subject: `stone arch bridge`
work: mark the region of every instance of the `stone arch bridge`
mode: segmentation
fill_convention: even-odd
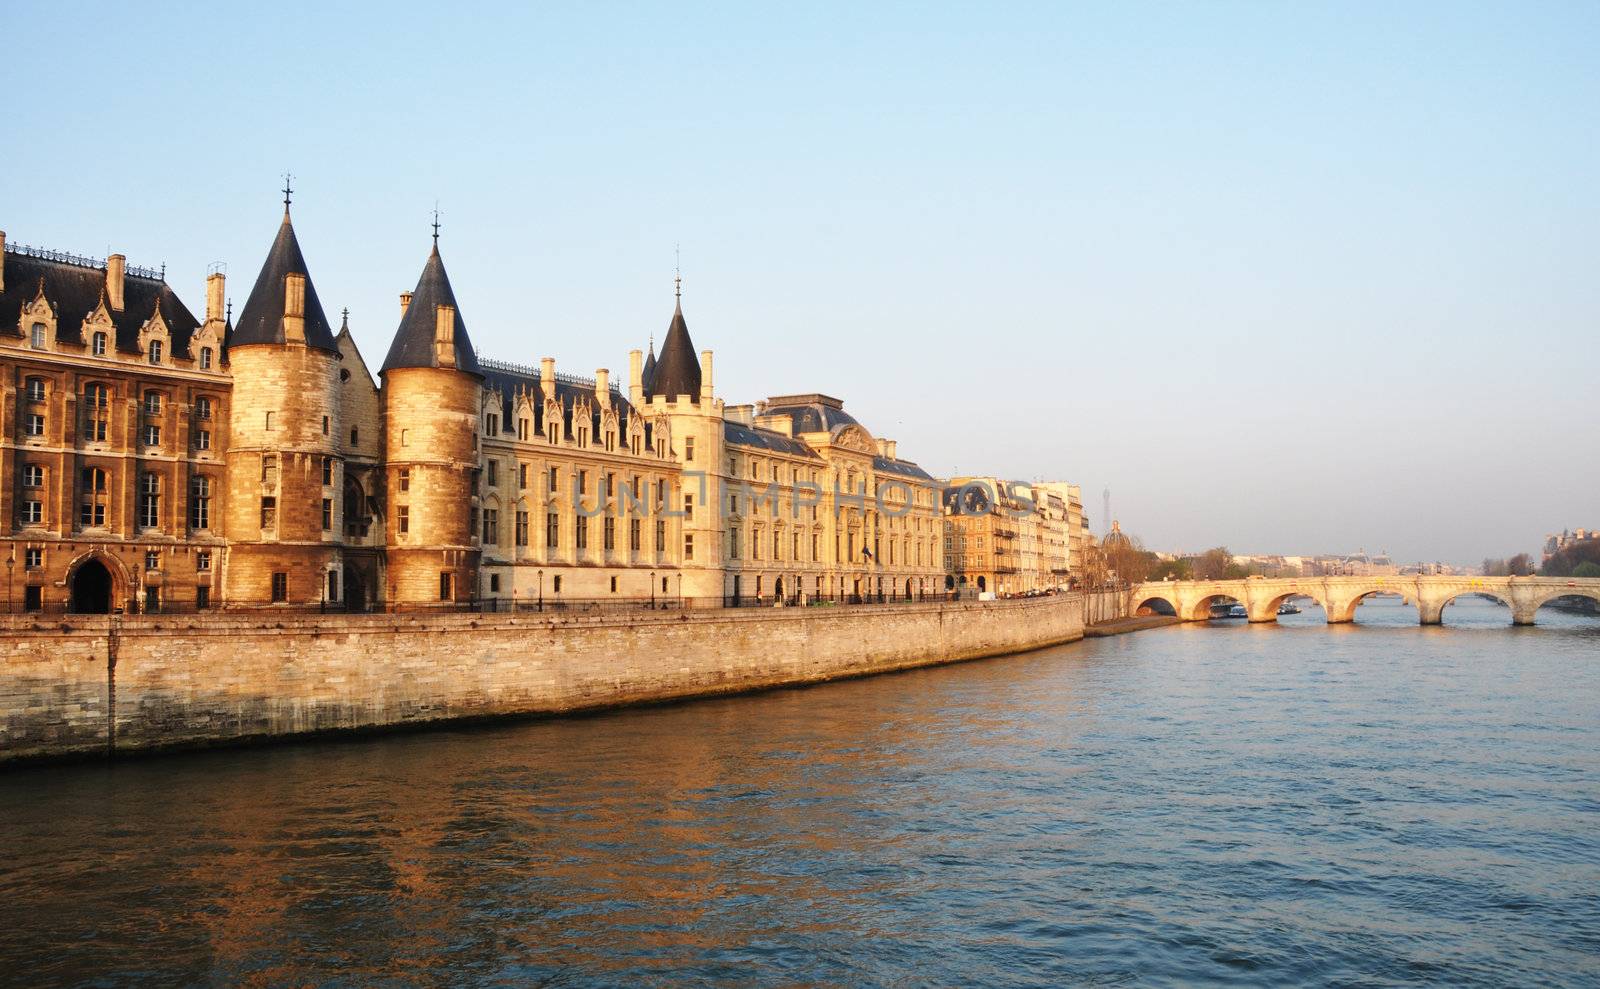
[[[1538,607],[1562,596],[1581,596],[1600,602],[1600,578],[1410,576],[1337,576],[1301,578],[1290,577],[1276,578],[1257,577],[1235,580],[1145,582],[1129,590],[1130,613],[1137,614],[1163,601],[1184,621],[1209,620],[1211,604],[1230,598],[1245,606],[1250,622],[1275,622],[1280,604],[1290,597],[1308,597],[1322,606],[1330,624],[1352,622],[1361,599],[1376,594],[1397,594],[1418,608],[1421,625],[1441,625],[1444,606],[1461,595],[1482,594],[1496,598],[1511,608],[1514,625],[1533,625]]]

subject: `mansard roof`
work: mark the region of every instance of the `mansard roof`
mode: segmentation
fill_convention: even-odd
[[[840,426],[861,425],[855,418],[843,410],[843,401],[818,392],[770,397],[763,415],[787,415],[792,421],[794,434],[814,432],[830,432]]]
[[[99,307],[105,289],[105,264],[81,257],[63,261],[64,256],[6,248],[4,259],[4,287],[0,294],[0,332],[13,337],[24,331],[20,328],[21,310],[42,291],[56,313],[57,342],[86,345],[81,324]],[[106,307],[115,329],[115,345],[118,352],[139,353],[138,335],[141,327],[159,310],[171,334],[171,350],[175,357],[190,359],[189,340],[200,324],[163,278],[134,273],[139,269],[127,268],[124,275],[123,308],[119,311]]]
[[[653,371],[650,393],[671,400],[678,396],[687,395],[692,403],[699,403],[702,381],[701,370],[682,311],[680,298],[677,303],[661,353]]]
[[[822,457],[811,447],[802,441],[772,430],[750,426],[730,420],[724,420],[724,436],[726,444],[804,457],[820,461]]]
[[[897,475],[920,481],[934,482],[935,478],[914,462],[880,456],[874,456],[873,461],[873,467],[876,472]]]
[[[546,431],[540,369],[486,358],[481,367],[485,391],[497,390],[501,398],[502,429],[509,432],[514,429],[516,396],[520,392],[528,393],[534,414],[533,433],[542,434]],[[556,377],[556,398],[563,410],[563,436],[571,432],[573,407],[577,398],[587,397],[592,407],[591,436],[600,437],[602,411],[595,399],[595,381],[591,379],[557,372]],[[619,434],[627,435],[630,417],[636,414],[634,408],[623,396],[618,385],[610,386],[610,400],[618,415]],[[644,419],[648,430],[648,415]]]
[[[482,376],[475,352],[435,241],[408,306],[402,318],[380,373],[398,368],[441,367],[435,347],[436,311],[437,306],[451,306],[455,311],[454,337],[455,368],[465,373]]]
[[[230,343],[233,347],[257,344],[284,344],[285,276],[294,272],[305,277],[304,323],[305,341],[308,347],[337,352],[334,335],[324,312],[286,209],[276,236],[249,296],[236,321]]]

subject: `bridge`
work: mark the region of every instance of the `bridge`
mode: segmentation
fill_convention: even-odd
[[[1148,582],[1131,587],[1129,601],[1133,615],[1158,610],[1156,602],[1164,602],[1183,621],[1202,621],[1211,618],[1211,605],[1231,599],[1245,606],[1250,622],[1276,622],[1278,606],[1291,597],[1309,597],[1322,607],[1330,624],[1352,622],[1361,600],[1374,594],[1397,594],[1418,608],[1421,625],[1441,625],[1443,609],[1461,595],[1478,594],[1494,597],[1511,608],[1513,625],[1534,625],[1536,610],[1558,597],[1579,596],[1600,602],[1600,578],[1417,576],[1333,576],[1329,577],[1251,577],[1246,579]]]

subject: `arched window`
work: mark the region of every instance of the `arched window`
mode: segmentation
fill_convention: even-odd
[[[152,472],[145,472],[140,475],[140,484],[138,514],[140,527],[150,529],[160,527],[160,476]]]
[[[107,474],[103,469],[96,467],[84,468],[81,474],[82,488],[80,502],[80,527],[85,528],[98,528],[106,526]]]

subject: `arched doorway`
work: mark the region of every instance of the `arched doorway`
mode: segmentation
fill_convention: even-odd
[[[977,584],[979,592],[981,593],[985,592],[987,588],[986,579],[985,575],[979,575],[977,579]]]
[[[775,578],[774,589],[774,594],[775,600],[782,602],[784,598],[784,582],[782,577]]]
[[[100,560],[91,559],[82,563],[69,578],[70,596],[70,610],[75,613],[92,614],[108,614],[111,610],[113,580],[110,572]]]

